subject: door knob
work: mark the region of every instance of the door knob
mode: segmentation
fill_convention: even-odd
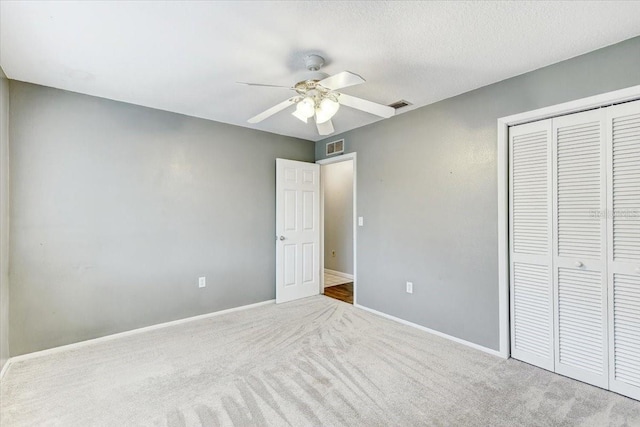
[[[284,239],[285,241],[285,237],[281,235],[279,238],[279,240],[283,241]]]
[[[576,267],[582,267],[585,265],[580,261],[576,261],[575,264]]]

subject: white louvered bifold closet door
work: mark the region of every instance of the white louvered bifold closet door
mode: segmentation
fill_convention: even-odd
[[[555,320],[555,371],[560,373],[604,388],[608,388],[608,352],[606,251],[606,222],[602,216],[606,206],[606,172],[604,110],[594,110],[553,119],[553,191],[554,195],[553,234],[555,239],[553,264],[554,268]]]
[[[511,127],[509,132],[510,144],[510,250],[511,334],[511,353],[513,357],[549,370],[554,370],[553,309],[551,216],[552,211],[551,136],[551,120]]]
[[[640,100],[607,108],[607,152],[609,156],[608,175],[608,189],[609,199],[607,215],[609,250],[609,331],[610,389],[640,400]]]

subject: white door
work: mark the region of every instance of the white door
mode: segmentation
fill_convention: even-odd
[[[609,200],[607,214],[609,248],[608,252],[609,268],[609,327],[610,389],[640,400],[640,100],[607,108],[607,121],[608,187]]]
[[[276,159],[276,302],[280,303],[319,294],[319,246],[320,242],[319,223],[319,180],[320,168],[318,164],[281,159]]]
[[[606,166],[604,110],[600,109],[565,116],[553,119],[554,196],[553,235],[555,239],[554,251],[555,337],[556,344],[555,365],[556,372],[604,388],[608,387],[607,273],[606,266],[606,222],[600,215],[606,208]]]
[[[511,346],[512,357],[549,370],[554,370],[553,308],[551,215],[552,211],[552,196],[551,119],[537,122],[513,127],[509,129],[510,149],[510,240]]]

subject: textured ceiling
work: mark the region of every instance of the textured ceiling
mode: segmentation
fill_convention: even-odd
[[[4,1],[0,3],[0,64],[9,78],[311,140],[320,139],[313,123],[306,125],[290,115],[292,107],[256,125],[247,124],[247,119],[290,96],[289,90],[238,85],[236,81],[291,85],[304,69],[303,58],[306,53],[319,53],[328,60],[324,71],[331,74],[347,69],[366,78],[366,84],[345,89],[345,93],[386,104],[405,98],[414,104],[409,110],[639,35],[640,31],[640,2],[331,2],[321,1],[277,2],[106,2]],[[343,132],[380,120],[375,116],[342,107],[334,119],[335,132]]]

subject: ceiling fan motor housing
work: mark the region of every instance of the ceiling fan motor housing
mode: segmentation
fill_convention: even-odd
[[[317,72],[309,72],[304,74],[300,76],[301,80],[293,86],[294,88],[299,94],[303,95],[308,93],[312,91],[319,90],[324,92],[329,91],[316,83],[320,81],[329,76],[324,73],[315,71]]]

